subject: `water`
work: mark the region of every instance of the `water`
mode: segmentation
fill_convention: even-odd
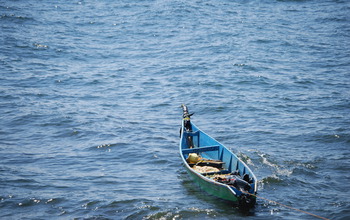
[[[195,124],[228,147],[249,165],[259,180],[259,196],[330,219],[350,219],[350,149],[350,80],[350,2],[341,0],[301,1],[294,0],[204,1],[157,0],[129,1],[0,1],[0,101],[0,219],[268,219],[316,219],[260,198],[255,208],[248,213],[243,213],[231,205],[207,195],[191,182],[184,170],[178,152],[179,127],[181,122],[181,103],[187,104],[192,112],[196,112],[192,119]]]

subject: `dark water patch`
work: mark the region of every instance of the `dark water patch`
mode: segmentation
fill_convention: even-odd
[[[0,20],[4,21],[5,22],[12,22],[18,24],[23,24],[27,22],[32,22],[36,20],[33,17],[24,15],[12,14],[6,13],[1,15],[0,16]]]
[[[347,134],[340,133],[332,131],[333,134],[327,134],[323,132],[319,132],[315,134],[311,134],[307,135],[304,136],[304,140],[308,142],[312,142],[327,143],[329,144],[334,143],[349,142],[349,138]]]

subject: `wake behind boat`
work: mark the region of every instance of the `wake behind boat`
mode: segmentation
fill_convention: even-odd
[[[187,171],[192,178],[203,190],[212,195],[222,199],[234,202],[243,208],[252,208],[256,202],[257,184],[257,179],[248,166],[223,145],[202,131],[191,122],[190,117],[194,114],[189,114],[188,109],[185,105],[182,105],[183,111],[183,118],[181,130],[180,145],[179,143],[180,152],[183,162]]]

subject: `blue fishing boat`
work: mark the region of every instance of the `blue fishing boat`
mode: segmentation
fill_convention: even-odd
[[[183,118],[180,132],[181,132],[179,147],[182,160],[187,171],[192,178],[203,190],[212,195],[225,200],[231,201],[243,208],[252,208],[256,202],[257,184],[257,179],[249,167],[226,147],[202,131],[191,122],[190,118],[193,114],[189,113],[187,106],[182,105],[183,111]]]

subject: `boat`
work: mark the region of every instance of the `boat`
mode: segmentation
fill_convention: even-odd
[[[190,114],[186,105],[182,105],[183,113],[183,118],[180,133],[180,139],[179,148],[181,157],[185,168],[192,180],[200,186],[203,190],[212,195],[223,200],[230,201],[242,208],[247,209],[253,208],[256,202],[257,186],[257,179],[249,167],[239,158],[227,148],[216,140],[201,130],[191,121],[191,117],[194,113]]]

